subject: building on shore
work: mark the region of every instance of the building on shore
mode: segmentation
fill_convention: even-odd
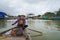
[[[33,19],[35,15],[31,13],[27,15],[27,18],[29,18]]]

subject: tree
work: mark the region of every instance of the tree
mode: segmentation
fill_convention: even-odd
[[[50,12],[46,12],[43,16],[46,16],[51,17],[56,16],[54,13]]]
[[[38,15],[39,18],[41,15]]]
[[[60,8],[56,13],[57,16],[60,16]]]

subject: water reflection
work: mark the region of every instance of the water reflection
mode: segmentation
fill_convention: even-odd
[[[53,22],[57,25],[56,29],[57,27],[59,32],[60,30],[60,21],[58,20],[54,21]]]
[[[35,20],[31,23],[30,23],[32,26],[30,28],[43,32],[43,36],[41,36],[33,37],[32,40],[60,40],[60,37],[59,39],[60,35],[60,31],[58,31],[60,28],[56,28],[59,27],[60,27],[60,21],[56,21],[48,20]],[[33,32],[31,33],[32,35],[36,34],[38,34]],[[34,23],[33,24],[33,22],[34,22]],[[29,24],[29,26],[30,26],[30,25]]]
[[[41,36],[33,37],[32,40],[54,40],[52,39],[56,40],[59,40],[60,38],[59,39],[60,35],[60,31],[57,30],[60,30],[60,21],[56,21],[48,20],[27,20],[27,23],[30,29],[33,29],[39,31],[43,33],[43,36]],[[8,29],[12,27],[11,25],[14,21],[15,20],[11,21],[12,20],[5,22],[7,21],[2,21],[1,19],[0,24],[0,28],[3,28]],[[39,33],[31,31],[28,31],[32,34],[30,35],[35,35],[39,34]],[[5,29],[1,29],[0,31],[1,33],[1,30],[5,31],[3,30]]]
[[[56,20],[57,21],[53,21],[56,25],[60,26],[60,21]]]
[[[0,20],[0,29],[3,28],[7,27],[6,26],[6,20],[2,20],[4,19]]]

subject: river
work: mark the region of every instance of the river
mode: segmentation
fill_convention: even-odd
[[[49,20],[27,20],[27,23],[29,27],[28,28],[36,30],[42,32],[44,34],[41,36],[39,36],[40,34],[37,32],[29,31],[31,36],[33,36],[32,39],[33,40],[60,40],[60,21],[58,20],[53,20],[55,21]],[[15,25],[13,26],[10,24],[14,23],[15,20],[8,20],[4,22],[0,22],[0,32],[4,31],[11,28],[17,26]],[[35,35],[39,35],[37,36],[35,36]]]

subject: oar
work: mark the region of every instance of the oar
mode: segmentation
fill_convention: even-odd
[[[13,29],[18,28],[16,27],[12,28],[11,28],[7,30],[0,33],[1,34],[3,34]]]
[[[30,36],[33,37],[38,37],[43,35],[38,34],[36,35]]]
[[[35,30],[28,28],[28,30],[29,30],[40,33],[41,35],[42,33],[42,32]]]
[[[32,29],[29,28],[27,29],[33,31],[41,34],[37,35],[31,36],[32,37],[42,36],[44,34],[42,32]]]

